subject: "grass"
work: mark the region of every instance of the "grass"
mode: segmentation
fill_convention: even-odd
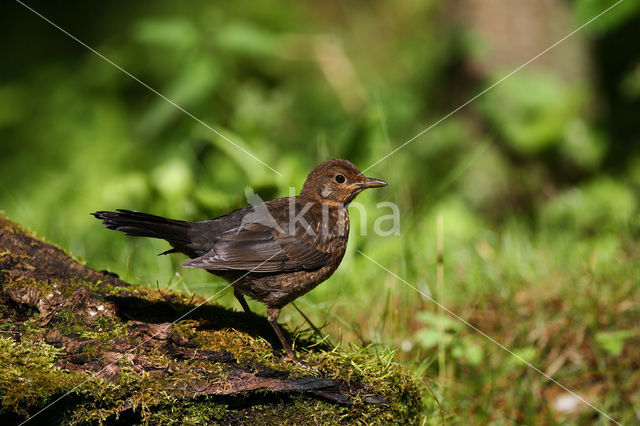
[[[640,342],[638,270],[637,243],[626,233],[581,238],[554,229],[528,230],[514,223],[497,232],[485,232],[468,242],[452,242],[445,254],[445,290],[441,300],[448,308],[617,420],[626,423],[636,419],[633,407],[638,397],[638,361],[634,355]],[[355,258],[357,272],[367,268],[373,276],[364,292],[362,282],[347,270],[345,280],[323,286],[341,286],[342,294],[333,306],[334,315],[350,320],[351,328],[330,320],[327,330],[346,339],[363,339],[400,348],[398,358],[412,364],[442,396],[441,401],[450,421],[463,423],[510,422],[541,423],[606,419],[582,403],[564,412],[557,407],[566,392],[482,336],[450,316],[441,317],[439,309],[403,283],[362,258]],[[409,282],[435,294],[436,256],[423,260],[424,272],[417,261],[406,267],[407,259],[384,261],[385,257],[370,255]],[[415,244],[411,253],[429,253],[428,248]],[[322,319],[320,304],[313,314]]]

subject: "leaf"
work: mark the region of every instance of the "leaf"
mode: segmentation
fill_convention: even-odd
[[[515,356],[513,356],[510,359],[511,364],[514,366],[519,366],[523,365],[523,361],[529,363],[531,363],[535,358],[537,354],[536,348],[532,346],[527,346],[529,347],[519,348],[513,349],[512,351]]]
[[[616,331],[605,331],[596,333],[595,339],[601,349],[608,353],[609,355],[616,356],[620,355],[623,351],[626,339],[638,335],[638,332],[634,330],[620,330]]]
[[[434,347],[443,342],[446,344],[448,344],[454,336],[436,329],[424,329],[415,333],[414,338],[419,345],[426,349]]]
[[[429,311],[424,311],[417,314],[417,319],[423,323],[431,326],[434,328],[451,331],[458,331],[462,329],[463,325],[462,323],[458,321],[453,319],[447,314],[443,314],[441,315],[433,313]]]
[[[514,149],[522,154],[529,155],[539,153],[559,143],[563,138],[567,122],[579,113],[584,94],[579,86],[566,84],[555,75],[531,71],[516,74],[503,82],[481,99],[478,106],[495,126],[507,143]]]
[[[178,48],[188,48],[197,44],[200,36],[198,31],[189,20],[181,18],[150,18],[144,20],[137,25],[134,30],[134,37],[140,42],[151,45],[165,46],[173,49]]]
[[[606,31],[611,31],[620,26],[637,15],[640,10],[640,2],[636,1],[623,1],[616,5],[584,28],[585,33],[602,33]],[[574,9],[574,15],[578,24],[583,24],[597,16],[616,3],[611,0],[577,0]]]
[[[235,22],[221,29],[218,38],[218,42],[224,47],[238,54],[255,55],[267,55],[272,54],[277,46],[275,37],[264,29],[247,22],[241,23]]]
[[[194,181],[189,165],[181,158],[175,157],[156,167],[152,172],[152,181],[157,190],[166,197],[171,199],[184,196],[190,191],[193,185]]]

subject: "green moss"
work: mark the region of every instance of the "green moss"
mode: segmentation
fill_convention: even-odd
[[[27,414],[29,408],[36,407],[48,401],[52,396],[65,391],[82,382],[82,375],[68,372],[64,373],[61,369],[55,366],[54,362],[59,352],[56,348],[41,342],[23,341],[17,342],[10,338],[0,336],[0,345],[2,349],[0,353],[0,390],[3,411],[12,411],[18,414]]]
[[[177,360],[158,350],[144,354],[151,365],[162,366],[173,373],[168,376],[159,372],[137,372],[128,358],[116,362],[120,369],[118,380],[114,383],[57,368],[53,363],[60,351],[45,343],[28,341],[19,344],[11,339],[3,339],[9,349],[0,356],[1,375],[0,388],[7,396],[3,398],[3,406],[19,414],[32,412],[31,408],[49,400],[51,396],[72,390],[78,384],[82,384],[69,399],[82,396],[84,401],[76,405],[72,411],[57,413],[68,423],[103,422],[119,418],[126,406],[134,418],[148,424],[190,424],[225,423],[229,418],[243,425],[272,418],[275,423],[300,424],[310,422],[333,423],[342,422],[385,423],[403,419],[404,424],[419,420],[420,404],[420,392],[413,378],[393,361],[393,353],[375,354],[368,348],[353,348],[349,351],[311,352],[304,355],[305,359],[319,363],[318,368],[326,378],[340,382],[361,383],[351,394],[352,404],[347,406],[323,401],[307,395],[281,397],[267,391],[259,392],[265,396],[252,398],[253,402],[232,408],[215,397],[201,397],[196,400],[185,389],[185,384],[204,380],[209,383],[224,382],[230,372],[228,365],[201,360]],[[196,329],[197,321],[188,320],[175,325],[175,329],[182,337],[202,343],[203,349],[228,351],[237,358],[241,367],[270,368],[297,377],[308,376],[309,372],[274,356],[271,346],[265,341],[234,330],[205,331]],[[128,327],[118,323],[117,319],[105,318],[99,325],[111,329],[110,338],[125,337]],[[72,313],[66,312],[55,322],[73,322],[65,331],[72,332],[79,326]],[[84,346],[80,354],[98,354],[102,352],[101,343]],[[371,404],[366,402],[366,397],[383,395],[389,403]],[[43,328],[30,323],[29,336],[42,334]]]
[[[421,391],[413,378],[393,361],[393,352],[376,353],[372,348],[327,351],[317,347],[310,351],[300,350],[304,361],[317,364],[322,376],[335,382],[352,403],[343,405],[323,400],[311,393],[278,392],[261,390],[224,395],[222,390],[231,389],[230,375],[257,373],[292,379],[317,375],[275,356],[272,345],[263,338],[239,330],[253,330],[268,326],[263,319],[249,325],[247,318],[211,304],[200,306],[202,317],[194,316],[172,325],[171,334],[162,339],[152,336],[154,324],[167,322],[204,303],[203,299],[169,291],[158,291],[135,286],[124,287],[85,278],[93,276],[57,251],[51,265],[56,271],[53,278],[40,278],[48,268],[41,257],[35,265],[46,266],[43,270],[27,268],[26,275],[20,275],[22,268],[10,270],[2,289],[32,287],[39,290],[43,298],[36,307],[12,302],[6,294],[0,295],[0,313],[6,321],[0,327],[7,334],[0,337],[0,399],[3,412],[26,418],[61,396],[66,396],[46,410],[47,422],[68,424],[113,422],[158,424],[263,423],[282,423],[289,424],[354,422],[367,423],[413,423],[419,419]],[[166,348],[182,340],[177,351],[223,351],[231,354],[238,363],[222,362],[174,355]],[[0,259],[8,265],[33,263],[25,253],[42,242],[22,239],[15,253],[3,246]],[[193,382],[219,385],[217,394],[207,396],[192,390]],[[111,373],[100,374],[108,364]],[[9,222],[0,218],[0,229]],[[26,232],[17,226],[10,232]],[[134,323],[128,313],[136,316]]]
[[[222,422],[229,414],[228,405],[205,400],[197,403],[193,402],[189,402],[181,404],[168,404],[160,407],[146,418],[147,423],[152,424],[175,425],[202,425]]]
[[[45,330],[45,328],[41,326],[37,319],[29,319],[23,322],[15,331],[19,332],[22,340],[39,340],[43,334]],[[12,325],[15,327],[17,325]]]
[[[56,313],[52,322],[56,325],[60,332],[64,335],[68,335],[77,334],[79,335],[84,333],[86,327],[83,321],[69,309],[65,308],[60,310]]]
[[[394,352],[387,350],[373,352],[373,347],[363,347],[353,346],[348,350],[314,353],[310,353],[310,356],[320,362],[320,368],[328,379],[353,383],[361,383],[363,387],[352,400],[357,405],[364,405],[367,398],[382,395],[388,399],[389,404],[368,406],[362,413],[363,417],[371,416],[392,419],[418,419],[422,408],[422,402],[420,396],[422,392],[414,377],[403,367],[394,360]]]
[[[203,330],[193,336],[195,342],[204,348],[216,351],[224,350],[233,354],[239,364],[244,367],[251,368],[257,366],[261,366],[286,372],[290,374],[294,377],[309,375],[309,370],[304,369],[288,362],[283,362],[273,354],[273,349],[269,343],[262,338],[250,336],[249,334],[228,330],[217,330],[213,331]]]
[[[71,411],[56,414],[66,423],[103,422],[119,418],[128,407],[130,416],[149,424],[195,424],[224,423],[231,419],[241,424],[270,421],[287,424],[352,422],[383,423],[401,420],[407,424],[417,420],[420,403],[415,386],[408,376],[395,366],[389,357],[377,357],[360,350],[347,354],[335,352],[324,354],[321,370],[329,377],[373,378],[369,374],[385,372],[379,379],[369,380],[370,388],[354,399],[352,405],[340,405],[303,395],[280,397],[265,391],[262,397],[252,398],[262,403],[231,407],[217,397],[204,397],[194,400],[186,393],[177,392],[186,382],[203,379],[202,370],[206,369],[208,381],[224,380],[230,371],[221,365],[213,372],[210,363],[194,360],[186,362],[173,360],[162,353],[150,358],[151,363],[170,367],[178,363],[189,364],[189,368],[181,368],[168,378],[161,374],[137,373],[125,359],[117,363],[121,367],[119,379],[114,383],[63,370],[55,366],[54,362],[60,351],[43,342],[16,342],[9,338],[1,338],[0,342],[5,349],[0,355],[0,390],[3,395],[3,409],[26,415],[32,407],[41,406],[53,396],[72,390],[75,386],[80,385],[69,398],[83,397]],[[389,404],[368,404],[363,401],[364,397],[382,392],[389,398]],[[352,354],[355,358],[354,365],[349,361]]]
[[[23,227],[17,223],[10,220],[5,216],[4,211],[0,211],[0,227],[5,231],[10,232],[14,234],[18,234],[30,236],[34,238],[40,238],[31,231]]]
[[[312,424],[334,424],[345,423],[350,420],[352,422],[360,416],[360,411],[351,407],[335,405],[319,400],[313,401],[300,397],[295,397],[277,403],[261,405],[253,407],[245,412],[239,424],[278,424],[289,425]]]
[[[82,337],[93,339],[97,339],[106,342],[111,341],[119,337],[126,336],[129,329],[126,324],[117,318],[105,315],[101,315],[96,318],[94,323],[89,326],[89,328],[82,331]]]
[[[313,424],[402,424],[410,425],[419,423],[419,417],[410,417],[400,416],[385,405],[367,407],[358,404],[350,405],[339,405],[321,400],[311,400],[302,396],[295,396],[274,403],[258,405],[244,411],[242,417],[236,420],[238,424],[248,425],[257,424],[275,424],[290,425]]]

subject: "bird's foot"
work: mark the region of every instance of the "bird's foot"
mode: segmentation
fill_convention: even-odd
[[[321,362],[315,362],[311,363],[302,361],[295,354],[291,353],[284,356],[282,360],[293,363],[299,367],[307,370],[312,372],[320,374],[320,371],[312,367],[318,366]]]

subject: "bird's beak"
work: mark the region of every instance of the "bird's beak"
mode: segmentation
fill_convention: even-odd
[[[372,178],[366,178],[366,181],[364,182],[359,183],[359,186],[364,189],[369,188],[371,188],[384,187],[388,185],[386,182],[378,179]]]

